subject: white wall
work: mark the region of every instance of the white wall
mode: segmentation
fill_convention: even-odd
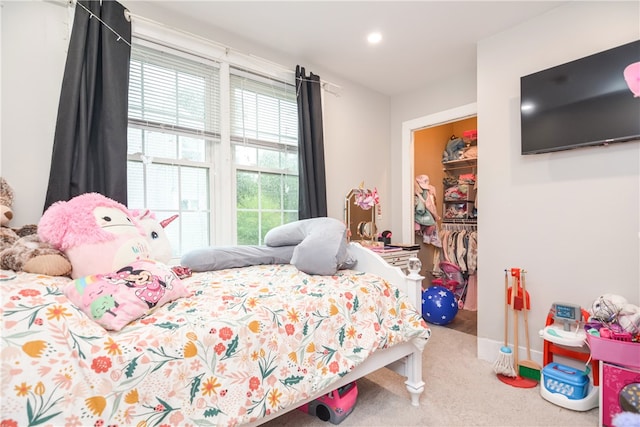
[[[527,285],[532,303],[530,322],[533,332],[542,327],[553,301],[573,302],[587,308],[601,293],[617,293],[636,304],[640,304],[640,253],[639,249],[640,211],[640,142],[636,141],[604,147],[586,148],[556,153],[525,156],[520,155],[519,78],[524,75],[579,58],[635,40],[640,37],[640,2],[576,2],[563,6],[515,28],[482,41],[478,48],[479,211],[478,276],[478,317],[479,357],[494,361],[503,335],[504,268],[520,266],[527,270]],[[543,341],[534,336],[532,345],[540,350]]]
[[[64,3],[60,4],[39,2],[2,2],[1,93],[1,116],[0,173],[15,190],[14,219],[9,225],[14,226],[37,222],[42,214],[49,174],[51,150],[62,77],[68,44],[68,12]]]
[[[412,171],[403,168],[402,159],[403,148],[402,143],[402,126],[404,122],[413,121],[431,115],[476,102],[476,69],[457,69],[453,60],[452,63],[452,73],[447,80],[435,83],[429,87],[417,89],[408,93],[391,97],[391,130],[389,150],[390,154],[392,175],[391,188],[396,189],[391,205],[393,222],[390,228],[399,239],[403,228],[403,222],[408,219],[403,218],[401,210],[402,204],[406,203],[400,190],[408,175],[413,183]]]
[[[351,188],[356,188],[363,180],[367,188],[377,187],[380,195],[381,216],[377,221],[380,230],[389,228],[391,220],[390,208],[392,204],[393,188],[390,184],[390,160],[388,154],[389,116],[389,98],[380,94],[354,85],[344,85],[339,98],[328,94],[325,98],[324,118],[325,128],[325,145],[328,209],[329,216],[343,218],[344,198]]]
[[[0,174],[8,180],[17,195],[14,204],[15,215],[12,226],[38,222],[41,215],[47,187],[60,88],[68,44],[70,15],[64,2],[37,2],[4,2],[2,13],[2,121],[0,153]],[[389,130],[389,98],[355,83],[345,81],[326,72],[320,65],[302,63],[306,70],[340,86],[339,95],[325,94],[325,147],[327,167],[328,216],[343,218],[343,199],[350,189],[364,180],[367,186],[379,188],[383,204],[390,195],[390,165],[387,150]],[[294,71],[297,64],[296,59],[279,52],[273,52],[210,26],[191,23],[174,14],[167,16],[155,5],[142,2],[121,2],[135,14],[175,28],[180,28],[226,45],[246,54],[253,54]],[[390,215],[383,215],[380,226],[387,228]]]

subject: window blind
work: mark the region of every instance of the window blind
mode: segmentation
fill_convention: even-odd
[[[220,138],[220,102],[219,63],[203,59],[199,62],[179,56],[177,53],[171,54],[136,44],[131,55],[129,101],[129,119],[132,124],[182,134]]]
[[[178,213],[179,219],[166,228],[176,257],[189,250],[214,244],[261,244],[267,231],[275,226],[297,219],[298,185],[298,134],[295,86],[243,69],[142,40],[134,41],[130,73],[128,190],[130,208],[149,209],[160,219]],[[223,108],[226,99],[229,108]]]
[[[297,110],[295,86],[288,84],[235,68],[231,68],[230,84],[231,88],[231,138],[234,143],[241,142],[246,144],[267,145],[274,143],[293,146],[297,147],[298,135]]]
[[[129,86],[128,181],[129,208],[150,209],[160,219],[176,214],[180,217],[165,230],[170,240],[173,251],[176,256],[188,250],[208,245],[210,240],[211,220],[210,185],[212,144],[220,142],[220,84],[219,65],[212,61],[188,59],[178,52],[170,53],[135,43],[132,49]]]

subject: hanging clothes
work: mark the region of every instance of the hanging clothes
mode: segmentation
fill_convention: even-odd
[[[435,202],[436,198],[436,190],[434,186],[430,184],[428,175],[419,175],[416,177],[415,190],[415,229],[423,238],[423,243],[433,245],[437,247],[443,247],[439,235],[437,223],[440,219]]]
[[[422,226],[432,226],[436,224],[436,220],[430,211],[426,206],[426,198],[428,198],[428,190],[424,190],[420,193],[416,193],[415,212],[414,218],[416,223]]]
[[[477,231],[475,225],[467,224],[443,224],[443,228],[439,234],[442,246],[442,250],[434,254],[434,266],[438,266],[441,261],[445,261],[453,263],[459,266],[462,271],[467,274],[474,274],[477,269]]]

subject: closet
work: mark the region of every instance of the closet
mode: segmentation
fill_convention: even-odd
[[[426,227],[415,224],[415,242],[420,244],[419,257],[423,266],[422,274],[425,278],[425,287],[439,276],[438,262],[446,260],[458,265],[468,278],[467,295],[469,304],[465,304],[465,309],[475,311],[477,286],[475,274],[477,267],[477,218],[481,214],[477,201],[477,141],[472,134],[464,132],[477,129],[477,116],[413,131],[414,153],[414,173],[420,183],[426,174],[435,191],[435,202],[438,215],[436,226],[439,240],[425,234]],[[446,152],[447,144],[458,137],[464,142],[466,147],[476,146],[463,160]],[[416,188],[418,193],[421,187]]]

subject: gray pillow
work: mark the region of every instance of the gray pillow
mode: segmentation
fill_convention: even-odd
[[[181,265],[189,268],[195,272],[211,271],[255,265],[270,264],[289,264],[296,246],[288,246],[272,247],[252,245],[242,245],[240,246],[223,246],[202,248],[193,250],[183,255],[181,259]]]
[[[342,268],[352,268],[355,264],[355,260],[348,251],[346,237],[346,227],[344,223],[336,219],[327,217],[321,217],[292,222],[272,229],[265,235],[265,245],[272,247],[279,247],[285,245],[296,245],[290,263],[300,270],[308,274],[327,275],[332,275]]]

